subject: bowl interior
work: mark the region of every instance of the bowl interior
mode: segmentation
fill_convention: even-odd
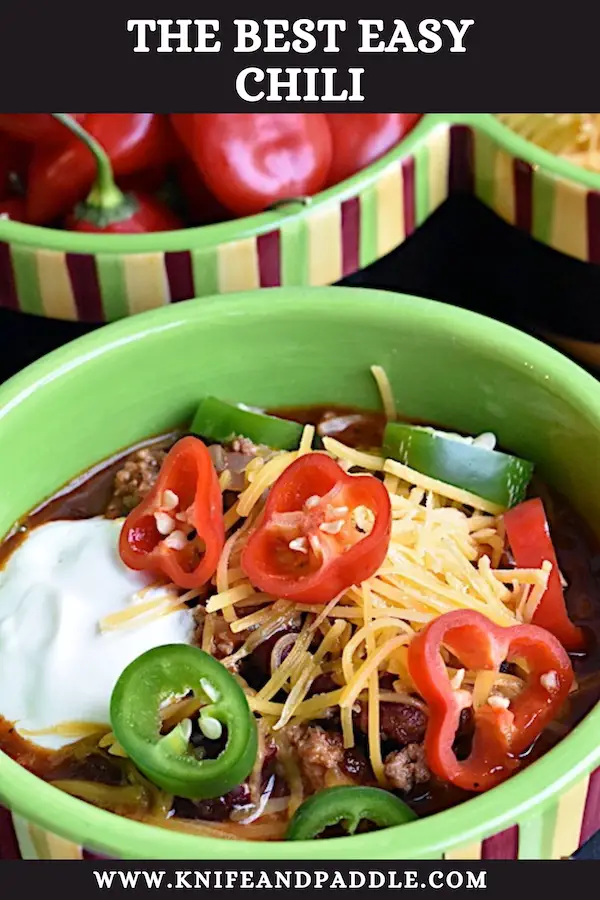
[[[352,289],[271,290],[175,305],[108,326],[44,358],[0,388],[0,469],[4,474],[0,516],[0,531],[5,534],[17,519],[85,469],[142,438],[168,430],[190,418],[199,399],[208,392],[232,401],[267,406],[333,402],[377,408],[380,400],[368,367],[376,363],[387,369],[400,413],[470,432],[493,430],[506,448],[537,461],[539,474],[566,494],[592,524],[600,523],[600,485],[595,472],[600,442],[600,385],[565,358],[525,335],[474,314],[416,298]],[[257,851],[249,845],[236,847],[236,856],[389,857],[434,855],[447,839],[510,823],[511,810],[534,794],[544,797],[599,756],[587,723],[553,752],[505,785],[448,813],[403,829],[404,839],[370,835],[309,845]],[[117,855],[221,858],[231,851],[228,842],[186,837],[147,828],[93,809],[42,784],[0,754],[0,795],[18,811],[89,845]],[[451,814],[451,832],[440,825]]]

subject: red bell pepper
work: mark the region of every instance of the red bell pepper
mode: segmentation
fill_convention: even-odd
[[[124,195],[118,190],[113,194],[94,192],[69,215],[65,221],[65,228],[72,231],[91,233],[146,233],[176,230],[184,226],[170,209],[153,196],[139,192],[130,192]]]
[[[119,550],[122,561],[131,569],[153,571],[164,575],[181,588],[190,589],[203,586],[214,574],[225,540],[221,490],[210,455],[204,443],[195,437],[189,436],[177,441],[164,461],[154,487],[142,502],[127,516],[120,534]]]
[[[0,219],[9,219],[15,221],[27,222],[25,201],[23,197],[13,196],[0,201]]]
[[[327,115],[333,142],[333,158],[327,181],[328,186],[335,185],[363,169],[378,159],[399,143],[402,138],[410,131],[421,117],[421,114],[394,113],[358,114],[333,113]]]
[[[95,163],[97,176],[93,187],[85,202],[78,204],[66,219],[65,226],[68,230],[92,233],[144,233],[171,230],[182,227],[179,220],[170,209],[154,197],[137,192],[125,194],[116,186],[110,161],[104,149],[77,123],[65,114],[55,114],[72,133],[78,137]]]
[[[95,161],[79,137],[71,135],[64,144],[56,147],[40,147],[34,154],[29,172],[28,185],[28,214],[31,221],[37,224],[46,224],[65,214],[90,191],[96,172]],[[172,154],[172,134],[165,116],[147,113],[126,114],[90,114],[85,123],[86,132],[96,140],[107,153],[115,176],[119,177],[169,162]]]
[[[546,590],[532,618],[533,623],[549,631],[558,638],[568,651],[576,651],[585,649],[585,639],[583,631],[572,623],[568,615],[561,581],[559,568],[542,500],[538,498],[534,498],[518,505],[504,514],[504,521],[508,542],[517,566],[523,568],[540,568],[544,561],[549,561],[552,565]]]
[[[119,188],[125,192],[134,191],[153,194],[159,192],[167,182],[169,177],[169,167],[166,165],[159,165],[126,175],[116,179]]]
[[[0,200],[8,196],[16,189],[12,179],[16,179],[17,185],[22,178],[26,169],[29,147],[25,144],[15,141],[7,135],[0,133]]]
[[[324,186],[332,160],[332,140],[326,117],[321,114],[247,114],[173,114],[171,118],[176,131],[210,191],[224,207],[239,216],[251,215],[263,211],[278,201],[314,194]]]
[[[519,765],[519,757],[557,715],[567,697],[573,681],[573,671],[569,657],[559,641],[547,631],[534,625],[497,626],[481,613],[469,610],[458,610],[439,616],[413,638],[408,651],[408,668],[415,687],[428,705],[429,716],[425,742],[427,764],[438,777],[466,790],[480,792],[489,789],[507,778]],[[466,669],[497,671],[504,661],[523,660],[528,668],[527,681],[521,693],[505,708],[488,701],[474,711],[475,728],[471,752],[467,759],[459,761],[452,749],[462,710],[470,705],[471,695],[465,690],[453,690],[440,652],[442,645],[450,650]]]
[[[196,225],[212,224],[225,221],[232,217],[230,212],[212,195],[198,170],[190,158],[186,157],[179,161],[176,167],[176,177],[184,198],[187,211],[191,222]]]
[[[68,136],[61,126],[50,113],[28,114],[30,113],[12,114],[0,113],[0,131],[19,141],[30,143],[49,144],[59,144],[64,143]],[[71,117],[83,124],[87,114],[80,114],[70,113]]]
[[[389,496],[381,481],[371,475],[348,475],[332,458],[320,453],[311,453],[296,459],[282,474],[271,488],[260,523],[248,539],[241,556],[241,568],[256,587],[274,596],[309,603],[326,603],[351,586],[360,583],[374,574],[384,561],[389,543],[391,524],[391,508]],[[372,527],[367,531],[361,529],[353,514],[359,507],[368,509],[373,515]]]

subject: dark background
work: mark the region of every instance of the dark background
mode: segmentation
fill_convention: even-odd
[[[247,104],[235,94],[235,75],[245,67],[333,66],[344,71],[353,66],[365,67],[363,82],[364,104],[356,104],[356,111],[383,112],[402,106],[410,111],[452,112],[456,110],[476,112],[572,110],[597,106],[597,38],[600,21],[600,4],[584,0],[570,0],[567,7],[536,0],[505,0],[501,3],[478,3],[473,0],[404,0],[400,5],[381,0],[357,4],[342,0],[292,2],[224,0],[217,4],[200,4],[186,0],[104,0],[91,19],[89,4],[63,0],[23,0],[6,2],[0,3],[0,84],[5,85],[1,101],[5,112],[36,112],[53,107],[60,96],[62,108],[118,112],[154,109],[176,112],[273,112],[273,102]],[[281,18],[288,19],[342,18],[349,24],[338,53],[233,53],[234,18]],[[388,41],[396,14],[411,26],[425,18],[475,19],[465,38],[466,53],[357,53],[358,18],[384,19]],[[223,45],[220,53],[133,53],[134,35],[126,31],[128,18],[219,18]],[[339,103],[285,104],[287,112],[338,111]]]
[[[454,197],[448,201],[407,241],[389,256],[342,282],[354,286],[365,286],[420,295],[478,311],[531,332],[536,325],[549,325],[554,329],[591,339],[592,330],[600,337],[600,313],[595,312],[595,305],[600,303],[600,267],[589,266],[559,255],[506,225],[471,197]],[[92,329],[88,326],[37,318],[0,310],[0,382],[45,353]],[[578,855],[582,858],[600,859],[600,833]]]

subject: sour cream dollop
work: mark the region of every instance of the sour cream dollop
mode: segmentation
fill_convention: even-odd
[[[194,625],[191,611],[184,610],[103,633],[98,624],[104,617],[165,593],[165,588],[150,588],[140,597],[135,594],[154,580],[147,573],[133,572],[125,567],[118,554],[118,540],[122,520],[109,520],[99,517],[85,520],[48,522],[35,528],[9,558],[0,575],[0,716],[17,723],[16,729],[39,730],[74,721],[109,724],[109,708],[112,691],[121,673],[131,661],[149,649],[169,643],[191,643]],[[43,747],[58,748],[74,739],[58,735],[26,736]]]

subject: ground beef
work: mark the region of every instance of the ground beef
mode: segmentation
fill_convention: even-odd
[[[234,438],[229,445],[232,451],[243,454],[245,456],[255,456],[259,447],[256,445],[247,437],[240,436]]]
[[[344,750],[342,735],[337,732],[329,732],[319,726],[299,726],[289,730],[288,736],[297,753],[303,777],[310,789],[315,792],[339,784],[365,784],[371,781],[369,766],[358,749]]]
[[[425,760],[423,744],[411,743],[401,750],[392,752],[386,757],[384,767],[386,777],[393,788],[405,792],[410,792],[417,785],[429,781],[430,773]]]
[[[245,638],[243,633],[236,634],[232,632],[230,626],[221,616],[215,618],[213,638],[212,655],[217,659],[223,659],[229,656],[237,650],[244,642]],[[202,606],[199,606],[194,609],[194,615],[196,624],[193,641],[196,646],[201,647],[206,614]]]
[[[427,725],[427,714],[419,707],[402,703],[393,703],[381,702],[380,707],[380,736],[382,741],[389,741],[399,745],[415,743],[421,743],[424,738]],[[368,704],[360,703],[360,711],[355,718],[356,727],[365,734],[368,734]]]
[[[229,656],[237,650],[245,642],[245,635],[242,633],[233,633],[229,625],[222,617],[218,617],[215,622],[215,627],[213,639],[213,656],[218,659],[223,659]]]
[[[162,464],[166,456],[166,450],[157,448],[148,447],[138,450],[129,456],[122,467],[117,472],[114,479],[113,493],[106,510],[106,517],[111,518],[117,518],[127,515],[149,493],[157,478]]]

